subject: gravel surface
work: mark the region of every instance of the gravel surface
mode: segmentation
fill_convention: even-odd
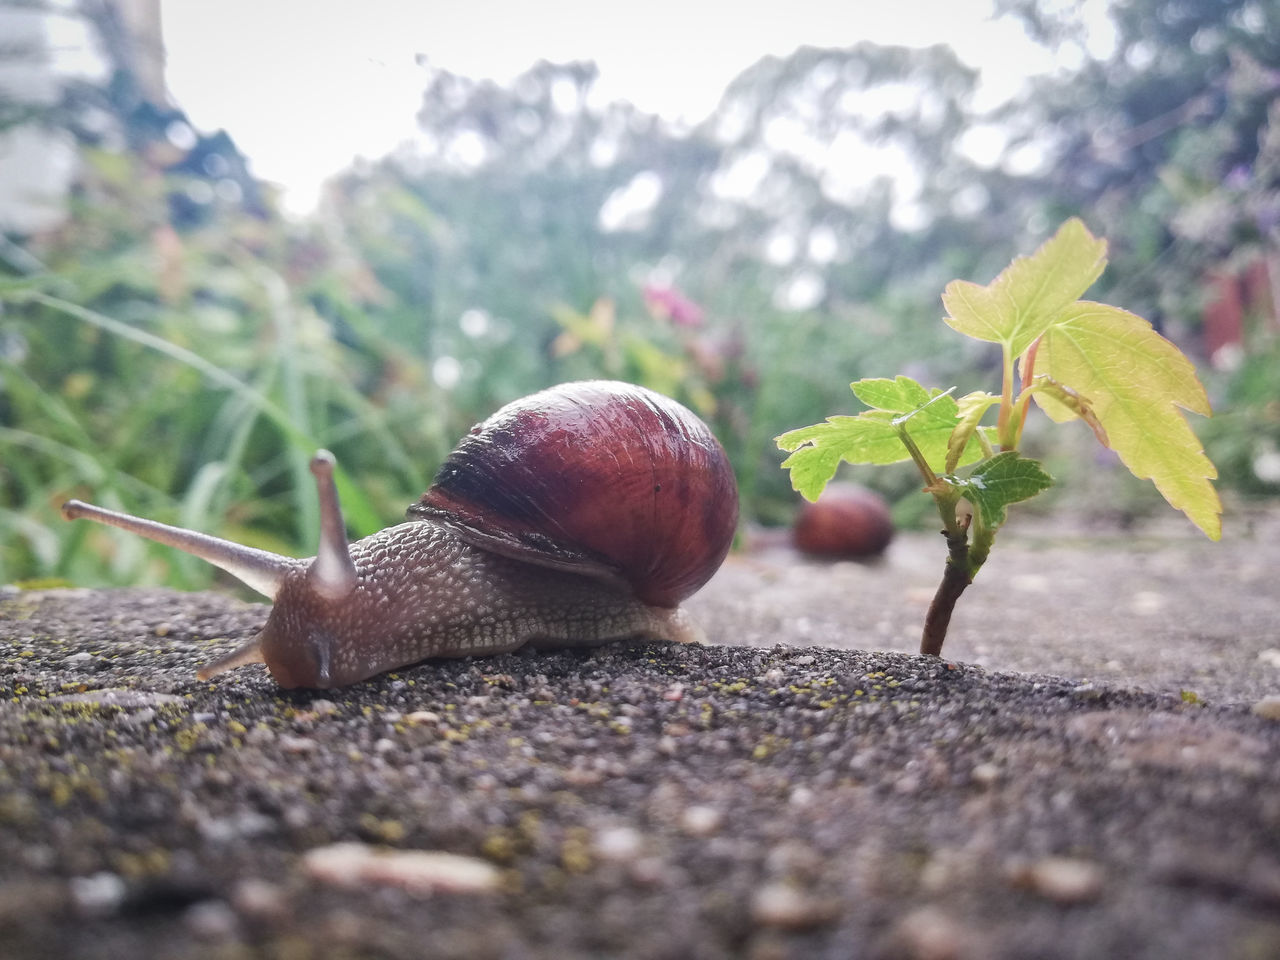
[[[940,537],[902,536],[880,564],[808,564],[779,548],[732,560],[690,607],[718,646],[640,645],[429,663],[335,692],[283,692],[256,666],[199,684],[193,668],[255,632],[265,610],[217,593],[69,590],[0,593],[0,957],[315,957],[956,958],[1272,958],[1280,956],[1280,712],[1280,603],[1269,587],[1280,553],[1274,523],[1260,517],[1216,546],[1162,528],[1123,538],[1007,537],[956,613],[946,662],[909,655],[942,560]]]

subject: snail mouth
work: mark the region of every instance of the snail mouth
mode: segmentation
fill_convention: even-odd
[[[278,604],[273,610],[260,636],[262,656],[273,678],[280,687],[287,689],[303,688],[326,689],[339,685],[343,680],[335,678],[337,660],[338,638],[327,626],[300,622],[297,618],[281,616]]]
[[[281,658],[279,664],[270,664],[273,675],[281,686],[291,688],[302,687],[307,688],[326,689],[339,685],[335,682],[333,669],[334,661],[333,655],[336,639],[332,633],[322,628],[313,628]]]

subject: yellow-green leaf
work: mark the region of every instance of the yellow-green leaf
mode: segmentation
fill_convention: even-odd
[[[1146,320],[1124,310],[1104,304],[1082,301],[1066,306],[1045,331],[1036,354],[1035,371],[1089,399],[1090,410],[1104,429],[1110,445],[1135,476],[1151,479],[1168,502],[1183,513],[1214,541],[1221,536],[1221,504],[1211,481],[1218,475],[1181,410],[1210,415],[1209,401],[1190,361],[1170,342],[1155,332]],[[1035,400],[1050,417],[1060,422],[1075,415],[1055,396],[1046,404],[1037,390]]]
[[[902,440],[895,422],[900,420],[932,470],[939,471],[948,455],[948,442],[959,422],[957,402],[945,392],[926,388],[907,376],[861,380],[850,385],[857,398],[873,408],[855,416],[832,416],[822,423],[791,430],[774,439],[779,448],[791,454],[781,465],[790,471],[793,488],[811,501],[817,498],[842,461],[854,464],[888,464],[910,459],[911,455]],[[982,456],[981,446],[969,434],[956,457],[959,463],[970,463]]]
[[[959,422],[948,439],[946,461],[943,469],[948,474],[953,472],[961,462],[973,436],[979,428],[980,421],[988,409],[1001,401],[1001,397],[981,391],[968,394],[957,401]]]
[[[1101,444],[1110,448],[1110,442],[1105,430],[1095,415],[1090,400],[1071,388],[1058,382],[1048,375],[1041,374],[1035,376],[1033,385],[1027,389],[1036,397],[1039,404],[1056,423],[1078,418],[1084,420],[1090,427]]]
[[[942,299],[948,312],[945,322],[954,329],[971,337],[1004,345],[1009,356],[1018,356],[1039,337],[1060,311],[1083,295],[1102,273],[1106,262],[1106,241],[1093,237],[1080,220],[1073,218],[1067,222],[1031,256],[1016,259],[987,286],[959,280],[948,283]]]
[[[908,459],[909,454],[891,422],[892,414],[882,411],[865,411],[857,416],[834,416],[821,423],[789,431],[774,439],[779,448],[792,454],[782,462],[782,468],[790,470],[792,486],[808,500],[815,501],[837,470],[840,462],[886,464]]]

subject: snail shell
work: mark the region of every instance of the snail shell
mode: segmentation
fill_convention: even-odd
[[[625,582],[638,599],[653,606],[673,607],[703,586],[725,558],[737,526],[738,501],[735,481],[723,449],[704,423],[681,404],[645,388],[613,381],[587,381],[549,389],[510,403],[470,432],[442,465],[430,490],[407,511],[410,518],[430,518],[449,525],[472,543],[513,558]]]

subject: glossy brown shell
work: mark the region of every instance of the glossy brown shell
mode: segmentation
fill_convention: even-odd
[[[723,449],[704,422],[678,402],[642,387],[614,381],[586,381],[560,385],[507,404],[469,433],[442,465],[429,491],[408,510],[410,518],[430,518],[449,524],[476,544],[506,555],[627,583],[639,599],[656,606],[673,607],[704,584],[720,566],[733,540],[739,510],[736,483]]]

